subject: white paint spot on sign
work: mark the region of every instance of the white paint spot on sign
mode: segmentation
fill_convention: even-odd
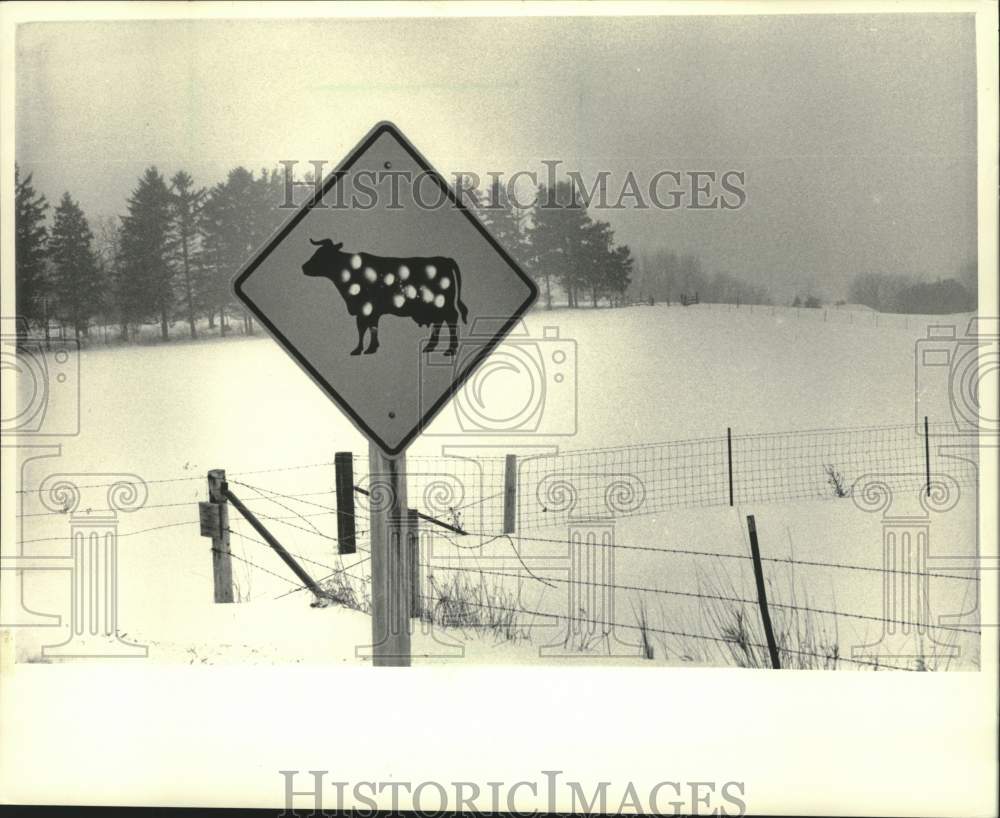
[[[360,268],[362,264],[361,256],[355,253],[351,258],[350,263],[352,268],[356,270]]]
[[[433,279],[437,273],[435,265],[426,265],[426,274],[429,279]]]
[[[408,279],[410,272],[406,265],[401,265],[399,268],[399,275],[400,279],[404,281]]]
[[[362,315],[367,316],[371,314],[373,309],[371,303],[365,302],[362,307]]]
[[[445,299],[443,295],[439,294],[434,298],[434,303],[437,308],[442,308],[445,303]]]
[[[395,276],[390,273],[384,276],[384,281],[385,285],[390,286],[395,282]]]
[[[374,269],[370,267],[366,267],[364,271],[364,275],[367,281],[372,282],[372,283],[376,281],[377,275]]]
[[[350,272],[345,269],[341,271],[341,278],[342,282],[346,283],[350,280],[351,276]]]
[[[352,283],[348,290],[349,294],[355,296],[359,294],[360,290],[360,285],[357,283]]]
[[[393,304],[397,309],[402,307],[405,302],[405,297],[401,294],[398,293],[393,296]]]
[[[440,289],[444,290],[448,289],[450,285],[450,279],[446,277],[442,277],[439,283]]]

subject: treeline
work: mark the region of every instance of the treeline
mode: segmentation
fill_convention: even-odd
[[[16,167],[16,274],[18,315],[48,330],[52,320],[72,329],[77,338],[87,337],[94,325],[118,327],[122,339],[134,339],[140,325],[157,322],[162,338],[169,338],[169,326],[179,318],[187,324],[192,338],[197,336],[197,319],[208,318],[208,327],[226,333],[234,310],[242,315],[246,331],[252,331],[251,318],[234,305],[229,286],[230,278],[251,253],[277,226],[284,214],[277,207],[283,191],[282,178],[265,169],[256,174],[240,166],[229,172],[226,180],[209,189],[196,187],[190,174],[180,170],[168,180],[153,166],[139,178],[121,217],[99,222],[96,233],[76,200],[67,191],[54,209],[51,227],[45,222],[49,203],[35,191],[30,174],[23,178]]]
[[[16,166],[16,270],[17,314],[48,331],[53,321],[87,338],[94,327],[117,328],[119,338],[133,341],[142,325],[156,323],[164,340],[175,322],[182,321],[193,338],[204,328],[226,334],[236,319],[246,333],[254,332],[253,319],[231,295],[230,281],[237,270],[289,214],[283,207],[287,181],[278,170],[234,168],[223,181],[209,188],[198,186],[183,169],[168,178],[150,166],[137,181],[122,216],[102,218],[93,226],[73,196],[66,192],[54,208],[33,187],[31,174],[23,177]],[[706,273],[698,257],[662,249],[642,254],[638,272],[629,246],[617,243],[611,224],[592,217],[574,185],[566,180],[551,188],[541,185],[532,208],[517,208],[497,181],[488,191],[467,191],[470,203],[506,250],[538,281],[544,306],[551,308],[558,296],[571,307],[621,304],[627,300],[676,301],[695,298],[702,302],[772,304],[768,289],[723,273]],[[860,274],[850,284],[849,300],[884,312],[951,313],[975,309],[977,296],[976,264],[970,262],[956,277],[927,283],[902,275]],[[805,306],[821,306],[817,296],[795,300]]]
[[[230,278],[289,214],[281,207],[286,193],[284,176],[277,171],[234,168],[223,181],[210,188],[196,186],[190,174],[181,170],[168,179],[155,167],[149,167],[137,181],[123,215],[91,224],[72,194],[65,193],[48,221],[49,203],[34,188],[30,174],[23,178],[16,167],[16,273],[18,314],[48,332],[53,321],[72,330],[78,339],[88,337],[95,326],[117,328],[118,338],[134,341],[142,325],[156,323],[164,340],[177,320],[185,323],[192,338],[197,337],[201,326],[225,335],[235,319],[242,322],[244,332],[253,333],[253,319],[231,295]],[[486,192],[472,191],[472,205],[506,250],[538,280],[546,306],[552,307],[554,290],[561,289],[571,307],[607,300],[617,304],[630,284],[633,262],[629,247],[616,244],[610,224],[593,219],[567,181],[550,190],[540,187],[536,205],[528,212],[514,206],[499,183]]]
[[[615,242],[614,232],[609,223],[591,217],[575,186],[569,181],[556,182],[554,187],[539,186],[535,202],[530,209],[520,209],[509,199],[505,188],[496,181],[486,192],[471,191],[471,200],[479,216],[506,250],[539,284],[544,306],[551,310],[557,291],[562,292],[569,307],[574,308],[587,304],[596,308],[602,299],[613,305],[620,303],[629,287],[634,265],[630,247]]]
[[[945,314],[974,311],[978,303],[978,271],[976,262],[968,262],[961,268],[958,278],[939,279],[933,282],[920,281],[909,276],[873,273],[858,274],[852,281],[849,290],[849,300],[882,312],[929,314]]]
[[[699,301],[705,303],[761,304],[768,305],[773,303],[766,287],[752,284],[725,273],[710,274],[705,271],[699,258],[692,254],[679,255],[668,249],[658,249],[641,255],[641,270],[629,291],[632,296],[641,300],[651,299],[668,303],[697,296]]]

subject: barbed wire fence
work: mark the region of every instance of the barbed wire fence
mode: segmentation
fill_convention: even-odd
[[[433,557],[433,546],[427,542],[443,536],[462,548],[453,538],[431,532],[422,532],[424,543],[417,566],[423,574],[414,591],[421,604],[420,617],[430,623],[461,630],[480,629],[495,633],[501,626],[507,632],[569,626],[578,641],[567,653],[585,654],[581,638],[598,647],[607,643],[615,629],[675,640],[677,656],[692,653],[691,644],[704,643],[735,655],[738,664],[766,666],[767,645],[753,622],[758,600],[731,590],[727,593],[701,587],[696,590],[581,578],[570,571],[561,576],[551,570],[525,567],[527,547],[548,543],[567,546],[567,539],[529,536],[492,535],[492,541],[506,540],[519,555],[521,566],[498,567],[496,554],[483,554],[481,545],[463,546],[478,553],[447,562]],[[853,621],[881,626],[891,633],[902,632],[950,647],[962,636],[979,635],[979,628],[887,615],[880,616],[836,607],[818,606],[779,598],[768,603],[787,617],[779,629],[779,649],[785,666],[831,668],[843,665],[861,668],[904,670],[928,669],[919,662],[903,663],[904,657],[883,659],[842,654],[836,641],[825,641],[823,632],[794,635],[801,615]],[[683,627],[661,627],[636,616],[630,622],[615,612],[636,595],[676,598],[702,603],[722,603],[730,620],[746,624],[741,631],[729,631],[724,625],[715,634]],[[904,582],[934,579],[963,584],[979,582],[975,576],[929,570],[918,572],[888,567],[779,557],[762,557],[763,563],[862,574]],[[707,572],[718,573],[717,563],[728,560],[746,564],[750,555],[619,542],[605,543],[594,540],[585,544],[589,548],[709,560]],[[609,594],[604,605],[569,605],[561,609],[534,605],[519,591],[522,583],[534,583]],[[355,570],[370,563],[370,553],[347,565],[336,566],[301,557],[330,571],[321,581],[343,574],[368,583],[371,575],[358,575]],[[472,577],[481,588],[462,587],[440,575]],[[278,598],[308,588],[276,573],[291,588]],[[503,591],[496,581],[514,580],[514,591]],[[275,573],[252,561],[250,565],[267,573]],[[482,608],[482,615],[470,615],[469,608]],[[485,537],[489,532],[471,531],[467,535]],[[561,643],[566,648],[570,635],[563,635]],[[264,549],[268,544],[249,538]]]
[[[489,579],[574,587],[580,600],[610,591],[744,606],[756,603],[749,595],[716,589],[667,588],[581,571],[553,575],[532,565],[528,546],[567,546],[567,536],[545,536],[544,529],[583,519],[619,518],[655,513],[674,508],[755,504],[849,497],[856,479],[872,474],[889,475],[900,491],[919,491],[941,466],[928,460],[928,436],[939,437],[954,428],[947,424],[928,424],[927,429],[905,425],[711,437],[519,458],[514,469],[517,532],[504,530],[511,472],[508,457],[407,457],[409,504],[429,517],[447,524],[458,533],[420,526],[427,545],[416,565],[424,574],[416,593],[425,605],[423,616],[432,620],[442,602],[441,585],[428,584],[427,577],[474,575],[479,583]],[[332,460],[232,473],[230,479],[261,519],[286,531],[296,541],[319,545],[292,550],[293,557],[323,570],[318,582],[332,588],[352,582],[361,601],[370,582],[370,543],[365,539],[369,509],[363,492],[357,498],[357,555],[339,555],[335,524],[338,510]],[[690,628],[656,628],[646,621],[626,621],[614,605],[553,612],[523,600],[517,606],[520,615],[581,626],[604,637],[615,628],[722,646],[727,650],[758,651],[767,647],[752,628],[740,637]],[[771,556],[763,562],[848,575],[860,573],[889,581],[935,580],[962,583],[978,596],[978,573],[920,570]],[[813,605],[777,598],[770,604],[780,611],[870,622],[925,634],[977,634],[975,628]],[[248,569],[275,576],[288,585],[279,598],[307,589],[279,565],[268,567],[266,541],[249,534],[235,521],[226,529],[245,547],[231,555]],[[749,555],[649,543],[593,543],[588,548],[721,562],[749,560]],[[842,662],[856,666],[895,667],[875,660],[831,654],[821,645],[781,647],[789,660],[798,655],[803,667]],[[329,488],[301,491],[302,480],[285,489],[260,484],[307,470]],[[947,462],[947,475],[957,486],[975,487],[977,478],[975,464],[957,460]],[[190,519],[141,527],[118,534],[119,538],[198,524]],[[204,476],[187,475],[144,480],[148,486],[187,487]],[[359,491],[371,483],[366,456],[356,456],[355,486]],[[191,508],[191,499],[145,504],[143,511]],[[17,515],[22,524],[61,512],[24,510]],[[65,537],[23,537],[18,544],[65,541]],[[472,597],[462,602],[468,607],[498,607]],[[79,488],[110,488],[114,483],[85,483]],[[492,544],[506,553],[506,561],[485,548]],[[24,487],[17,492],[28,498],[40,487]]]

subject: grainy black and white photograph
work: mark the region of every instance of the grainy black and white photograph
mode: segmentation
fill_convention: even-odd
[[[780,685],[823,685],[823,696],[888,696],[887,682],[939,703],[926,743],[949,724],[969,764],[995,762],[999,319],[996,288],[996,3],[818,6],[727,4],[309,4],[10,4],[3,15],[2,561],[0,565],[0,713],[23,720],[26,686],[137,682],[110,732],[127,742],[153,697],[198,678],[206,699],[184,712],[195,744],[240,717],[222,696],[241,679],[272,680],[244,718],[309,707],[298,730],[340,742],[344,706],[392,722],[403,690],[496,683],[491,700],[580,685],[589,712],[624,730],[619,701],[628,699],[634,753],[672,732],[662,700],[684,691],[720,719],[737,700],[775,695],[782,720],[838,720],[800,687],[795,712]],[[26,725],[0,740],[0,802],[332,809],[742,814],[990,814],[996,806],[996,771],[942,784],[940,797],[916,799],[917,767],[833,799],[809,788],[778,793],[777,766],[754,787],[754,765],[706,774],[684,762],[658,772],[622,761],[601,775],[554,755],[493,787],[439,747],[436,766],[386,764],[348,775],[340,749],[261,764],[240,794],[173,773],[160,791],[75,782],[52,791],[23,777]],[[467,749],[479,743],[448,715],[413,708]],[[546,725],[521,711],[504,743],[511,750]],[[730,721],[711,730],[740,741],[760,730]],[[323,696],[295,703],[303,678]],[[266,752],[296,743],[286,732]]]

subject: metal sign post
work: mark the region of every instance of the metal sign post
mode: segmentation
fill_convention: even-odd
[[[405,454],[392,458],[386,456],[374,443],[369,443],[370,472],[372,476],[370,503],[370,534],[372,569],[372,657],[374,666],[409,666],[411,654],[410,643],[410,628],[411,590],[407,567],[408,523]]]

